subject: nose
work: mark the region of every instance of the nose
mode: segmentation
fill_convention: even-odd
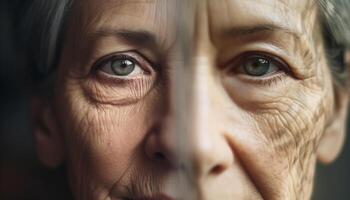
[[[225,136],[225,130],[223,126],[225,124],[220,119],[224,113],[220,108],[221,102],[219,87],[217,87],[217,82],[210,59],[207,57],[198,57],[195,63],[193,76],[192,99],[191,121],[189,129],[192,138],[191,143],[192,160],[195,173],[198,178],[205,178],[219,176],[224,173],[233,165],[234,159],[234,155],[232,149]]]
[[[154,110],[152,117],[155,121],[154,125],[146,139],[145,151],[147,155],[151,160],[162,164],[166,164],[173,169],[177,169],[181,166],[182,170],[191,168],[187,165],[189,158],[189,137],[186,130],[189,122],[188,109],[189,104],[187,103],[189,98],[186,97],[186,90],[191,87],[186,87],[186,80],[180,77],[183,73],[182,71],[178,72],[178,78],[172,78],[159,89],[162,93],[161,98],[156,102],[159,102]]]
[[[174,97],[180,94],[168,93],[167,98],[161,109],[162,111],[158,121],[148,136],[145,149],[147,156],[154,161],[169,164],[173,167],[178,167],[181,165],[189,168],[190,173],[199,177],[214,176],[218,176],[223,173],[233,165],[234,159],[234,153],[225,136],[225,130],[224,123],[220,120],[221,114],[225,114],[220,107],[221,102],[218,96],[222,94],[217,87],[217,83],[210,58],[210,57],[196,57],[192,70],[191,81],[191,86],[187,88],[190,92],[190,97],[187,96],[186,103],[178,103],[179,99]],[[177,91],[175,87],[170,91]]]
[[[170,116],[164,116],[164,118],[151,129],[145,144],[146,146],[145,150],[148,157],[154,162],[165,164],[172,167],[176,167],[178,164],[178,146],[174,137],[175,137],[173,133],[174,131],[173,123],[174,119]]]
[[[187,200],[188,199],[194,199],[195,191],[191,178],[193,175],[191,161],[190,157],[191,153],[190,142],[190,134],[187,130],[190,122],[189,110],[190,104],[188,104],[190,97],[185,95],[187,91],[184,91],[191,87],[185,87],[186,83],[182,78],[169,80],[173,83],[167,85],[171,86],[162,93],[168,95],[162,95],[162,102],[155,110],[152,118],[157,120],[150,132],[146,138],[145,147],[145,151],[149,161],[151,160],[154,168],[161,176],[164,171],[168,172],[166,179],[163,186],[165,192],[174,198]]]
[[[206,195],[208,190],[214,190],[215,184],[226,182],[235,175],[230,174],[230,169],[237,167],[237,163],[234,163],[234,153],[232,148],[226,137],[226,124],[221,118],[225,119],[221,100],[225,103],[226,99],[220,98],[223,93],[218,86],[218,82],[209,57],[202,56],[197,58],[191,70],[190,83],[186,89],[186,95],[181,98],[177,98],[181,92],[169,95],[169,98],[163,106],[167,112],[160,112],[159,121],[146,140],[146,152],[149,158],[161,167],[168,166],[166,169],[175,169],[179,176],[184,176],[186,179],[178,179],[179,184],[173,186],[179,195],[185,199],[194,199],[191,195],[196,196],[200,199]],[[177,91],[178,87],[171,90]]]

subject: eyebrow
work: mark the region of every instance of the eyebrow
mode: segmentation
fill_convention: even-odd
[[[106,37],[110,37],[110,36],[119,38],[124,41],[133,45],[142,47],[155,48],[157,45],[156,36],[152,33],[148,31],[144,30],[137,30],[117,29],[100,29],[102,30],[98,30],[93,33],[94,36]]]
[[[298,39],[300,39],[301,35],[298,32],[291,29],[289,27],[272,24],[261,24],[257,25],[247,26],[242,26],[234,27],[224,31],[224,35],[226,36],[235,37],[247,36],[256,34],[260,33],[273,32],[283,32],[293,36],[294,37]]]

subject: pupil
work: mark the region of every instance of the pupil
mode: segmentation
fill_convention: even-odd
[[[260,76],[264,75],[268,72],[270,64],[269,61],[263,58],[253,58],[245,64],[244,69],[247,74],[253,76]]]
[[[133,72],[135,65],[132,61],[128,60],[114,60],[112,64],[112,69],[115,74],[121,76],[126,76]]]

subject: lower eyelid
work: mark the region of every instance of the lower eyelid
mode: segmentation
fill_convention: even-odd
[[[287,75],[284,71],[280,71],[276,73],[276,74],[268,76],[258,78],[258,77],[255,78],[251,76],[243,74],[238,74],[237,77],[243,81],[247,82],[251,84],[260,85],[264,86],[269,85],[269,86],[273,83],[277,83],[281,81],[283,81],[284,77],[285,79]]]
[[[90,79],[84,85],[86,92],[92,100],[98,103],[107,104],[127,104],[136,102],[145,96],[151,91],[153,86],[155,82],[153,77],[142,77],[131,79],[122,79],[112,78],[102,72],[100,72]]]
[[[140,76],[126,77],[125,78],[118,76],[112,75],[102,71],[97,71],[95,75],[96,75],[96,77],[97,81],[101,82],[105,84],[119,84],[128,82],[137,81],[143,79],[147,78],[146,77]]]

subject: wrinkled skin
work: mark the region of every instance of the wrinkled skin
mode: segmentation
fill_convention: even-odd
[[[310,1],[256,0],[224,0],[192,2],[185,5],[175,1],[123,1],[77,0],[75,4],[69,21],[57,74],[53,103],[38,106],[41,126],[35,130],[39,158],[46,164],[53,167],[63,163],[67,165],[71,187],[76,199],[133,199],[161,194],[174,198],[211,200],[218,199],[310,199],[317,159],[327,162],[333,160],[341,148],[347,98],[340,89],[334,89],[331,74],[325,58],[317,18],[317,8]],[[110,70],[95,66],[96,61],[107,56],[124,54],[136,60],[140,67],[132,75],[120,78],[116,76]],[[261,77],[254,77],[241,70],[241,61],[247,54],[264,55],[281,63],[274,71]],[[188,115],[187,122],[182,124],[188,132],[178,133],[174,127],[180,115]],[[130,31],[150,32],[142,40]],[[188,83],[185,93],[177,90],[181,81]],[[182,78],[174,78],[178,69],[184,69]],[[179,185],[186,185],[188,192],[181,192]],[[185,104],[179,103],[177,94],[185,99]],[[181,137],[182,144],[176,144],[176,137]],[[333,142],[329,151],[329,141]],[[154,42],[149,34],[154,35]]]

